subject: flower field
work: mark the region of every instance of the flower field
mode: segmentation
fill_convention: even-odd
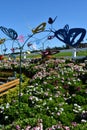
[[[10,90],[4,95],[0,98],[0,130],[86,130],[87,126],[87,63],[84,61],[80,62],[69,59],[58,59],[54,58],[56,59],[43,60],[43,61],[40,60],[33,62],[22,63],[22,73],[23,71],[22,78],[22,84],[20,96],[19,93],[19,86]],[[15,63],[15,68],[14,68],[17,72],[19,69],[19,65]],[[20,105],[19,102],[19,96],[20,98]],[[16,75],[19,76],[19,74]]]

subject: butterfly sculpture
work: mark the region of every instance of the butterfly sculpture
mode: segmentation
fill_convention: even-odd
[[[71,28],[70,30],[68,25],[64,25],[66,26],[62,29],[60,29],[54,32],[55,33],[55,37],[66,44],[70,45],[68,46],[76,47],[80,44],[81,40],[82,42],[86,34],[86,30],[83,28]]]
[[[4,38],[2,39],[0,39],[0,44],[3,44],[4,43],[6,39]]]
[[[46,22],[44,22],[39,25],[34,29],[32,29],[33,34],[43,32],[45,30]]]
[[[1,31],[13,40],[16,40],[18,36],[17,32],[14,30],[10,28],[5,28],[7,27],[0,26]]]
[[[57,17],[57,16],[53,19],[50,17],[49,16],[48,22],[49,24],[53,24],[55,21]]]

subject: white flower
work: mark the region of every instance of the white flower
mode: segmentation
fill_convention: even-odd
[[[0,108],[0,113],[3,113],[4,109],[4,107],[2,105]]]
[[[10,104],[8,102],[6,105],[6,108],[9,108]]]
[[[82,123],[86,123],[87,121],[83,119],[81,121]]]
[[[77,107],[81,109],[81,106],[77,105],[79,106]]]
[[[36,88],[34,88],[33,91],[36,91]]]
[[[60,116],[60,112],[57,112],[57,115]]]
[[[46,101],[45,103],[44,101],[43,106],[46,105]]]
[[[87,111],[83,110],[82,113],[85,113]]]
[[[80,108],[77,110],[81,111],[83,109]]]
[[[73,112],[78,113],[80,112],[76,110],[74,109],[73,108]]]
[[[74,106],[78,106],[75,102]]]
[[[35,98],[37,102],[39,100],[36,96]]]
[[[65,110],[62,108],[60,108],[61,112]]]
[[[76,95],[77,94],[72,94],[72,97],[75,97]]]
[[[5,116],[5,119],[8,119],[8,116]]]
[[[52,97],[50,97],[49,100],[52,100]]]
[[[59,108],[55,107],[55,111],[56,110]]]
[[[71,85],[71,82],[68,82],[69,85]]]
[[[30,86],[26,86],[29,88],[34,88],[34,86],[32,85]]]
[[[77,80],[77,81],[81,81],[78,77]]]

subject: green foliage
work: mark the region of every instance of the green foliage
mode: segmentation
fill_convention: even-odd
[[[71,124],[71,121],[72,123],[75,117],[76,116],[72,113],[67,112],[63,112],[60,116],[59,118],[61,122],[65,125],[66,125],[66,126]]]
[[[57,120],[55,120],[52,116],[50,117],[46,115],[42,115],[43,125],[45,130],[47,127],[51,127],[53,125],[57,124]]]
[[[87,110],[87,97],[86,82],[84,82],[83,84],[81,75],[86,73],[85,68],[81,71],[81,69],[79,72],[79,63],[77,66],[77,63],[67,60],[67,61],[63,59],[61,60],[55,60],[57,61],[52,60],[44,61],[44,63],[37,64],[31,64],[25,68],[26,67],[22,67],[24,74],[22,74],[22,83],[20,97],[20,101],[19,98],[19,86],[13,89],[8,91],[8,94],[4,95],[0,100],[0,129],[3,130],[3,129],[8,130],[15,130],[17,125],[20,126],[20,129],[26,129],[26,128],[29,124],[31,127],[35,127],[37,125],[38,119],[42,119],[43,123],[43,128],[44,130],[50,127],[50,128],[54,125],[58,125],[58,122],[60,122],[61,126],[60,130],[63,130],[64,126],[68,126],[71,130],[80,130],[85,130],[87,126],[86,119],[84,125],[81,121],[81,114]],[[76,122],[76,126],[72,126],[72,122]]]
[[[82,105],[86,104],[87,100],[87,98],[84,98],[84,96],[78,95],[74,97],[72,97],[72,103],[77,103],[78,105]]]
[[[72,126],[70,130],[86,130],[87,128],[87,123],[82,123],[84,124],[77,124],[77,126],[73,127]]]

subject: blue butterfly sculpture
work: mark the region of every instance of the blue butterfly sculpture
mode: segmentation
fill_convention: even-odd
[[[55,37],[66,44],[73,47],[76,47],[80,44],[81,40],[82,42],[86,34],[86,30],[83,28],[73,28],[69,29],[69,25],[65,25],[63,29],[60,29],[54,32]]]
[[[13,40],[16,40],[18,36],[17,32],[14,30],[10,28],[5,28],[7,27],[0,26],[1,31]]]

